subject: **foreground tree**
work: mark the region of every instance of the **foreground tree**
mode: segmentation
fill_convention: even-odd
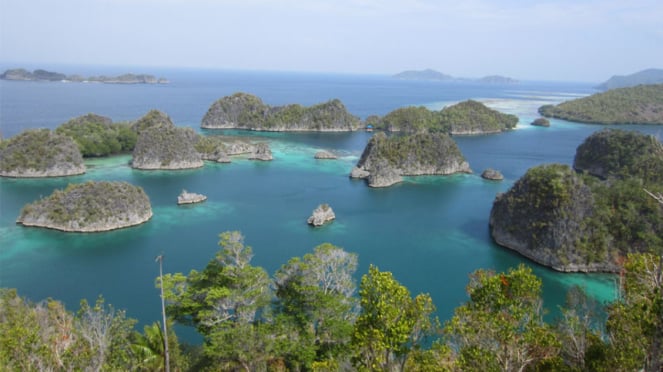
[[[271,281],[263,268],[250,265],[252,254],[251,247],[244,245],[244,239],[241,233],[235,231],[221,233],[219,244],[222,248],[201,273],[193,269],[187,277],[180,273],[165,275],[163,279],[164,294],[168,304],[167,308],[177,321],[194,326],[205,337],[204,354],[215,363],[222,363],[230,368],[237,366],[252,371],[265,363],[269,356],[260,357],[256,354],[261,350],[254,345],[270,339],[255,341],[256,335],[266,335],[261,324],[264,320],[272,297],[269,285]],[[242,352],[240,350],[252,350],[254,354]],[[265,347],[265,353],[270,349]]]
[[[587,295],[581,287],[573,286],[567,293],[565,306],[560,307],[561,315],[555,326],[561,347],[560,351],[562,360],[568,368],[575,371],[600,370],[606,359],[606,348],[601,331],[604,327],[601,321],[600,307],[598,303]]]
[[[368,273],[362,277],[359,292],[360,296],[361,312],[355,324],[352,340],[352,345],[356,354],[354,360],[356,368],[363,370],[403,371],[409,355],[414,350],[419,350],[427,337],[433,334],[437,329],[439,322],[433,315],[435,308],[429,294],[421,294],[412,298],[407,288],[394,279],[390,272],[381,272],[376,266],[371,266]]]
[[[298,358],[303,358],[300,363],[309,368],[315,362],[319,365],[337,366],[347,360],[349,353],[348,348],[356,315],[356,301],[354,294],[356,286],[353,276],[357,266],[357,256],[331,244],[325,243],[315,248],[314,253],[291,259],[288,263],[282,266],[275,276],[276,295],[279,300],[279,312],[292,321],[297,330],[297,337],[299,344]]]
[[[619,366],[619,370],[637,370],[642,368],[646,371],[660,372],[663,367],[663,277],[662,272],[663,256],[651,254],[630,254],[624,266],[625,272],[622,298],[608,308],[608,314],[607,329],[612,347],[610,353],[612,366]]]
[[[541,281],[523,264],[516,269],[510,269],[506,274],[483,270],[478,270],[471,274],[467,290],[470,300],[465,304],[457,308],[453,317],[445,326],[445,332],[458,355],[457,363],[461,370],[522,371],[530,367],[555,360],[559,351],[559,343],[550,327],[543,322],[543,314],[541,294]]]

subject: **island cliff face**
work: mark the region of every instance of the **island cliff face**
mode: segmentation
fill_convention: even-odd
[[[622,259],[629,253],[654,252],[663,242],[663,210],[654,199],[645,193],[644,189],[657,193],[663,191],[663,145],[653,137],[633,132],[609,130],[595,133],[578,147],[574,166],[580,173],[575,172],[569,166],[556,164],[539,166],[531,169],[507,192],[496,197],[490,216],[491,235],[498,244],[514,250],[539,263],[560,271],[607,272],[617,272]]]
[[[471,173],[471,169],[454,141],[447,135],[440,133],[431,134],[425,133],[419,133],[411,135],[388,137],[383,133],[377,133],[368,142],[356,167],[352,172],[351,177],[356,178],[368,178],[368,184],[372,187],[385,187],[401,181],[401,176],[434,175],[447,175],[455,173]]]
[[[71,184],[64,190],[56,190],[49,196],[27,205],[21,210],[17,223],[27,226],[41,227],[70,232],[96,232],[112,230],[140,224],[149,220],[153,216],[149,198],[141,188],[124,182],[95,182],[91,181],[83,184]]]
[[[236,93],[236,94],[222,98],[215,102],[208,110],[202,121],[201,127],[209,129],[244,129],[262,131],[351,131],[359,129],[361,125],[360,119],[350,114],[342,103],[337,99],[309,107],[304,107],[296,104],[276,107],[272,107],[263,103],[260,98],[246,93]]]
[[[594,200],[590,188],[566,165],[552,164],[532,168],[505,193],[498,195],[493,204],[489,222],[492,236],[496,243],[514,250],[538,263],[560,271],[616,271],[616,262],[610,262],[608,257],[602,257],[594,262],[588,262],[586,255],[576,248],[582,238],[592,234],[584,221],[594,214]]]
[[[82,156],[76,143],[69,137],[57,134],[47,129],[25,131],[7,140],[0,141],[0,176],[9,177],[56,177],[83,174],[86,170]]]
[[[156,127],[145,129],[139,136],[133,154],[132,167],[138,169],[152,170],[159,169],[166,169],[171,170],[195,168],[202,167],[203,163],[200,153],[195,149],[195,144],[198,136],[192,128],[162,127]]]

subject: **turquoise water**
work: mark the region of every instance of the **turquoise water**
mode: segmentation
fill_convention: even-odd
[[[291,257],[300,256],[327,241],[359,255],[358,277],[366,272],[370,263],[391,272],[414,293],[430,292],[442,319],[447,319],[464,300],[468,274],[479,268],[505,270],[525,262],[543,279],[545,306],[554,312],[569,285],[582,285],[599,301],[609,301],[615,292],[611,275],[562,274],[540,267],[493,243],[488,233],[488,217],[495,194],[506,191],[529,167],[548,162],[571,164],[575,150],[585,137],[601,127],[552,120],[552,128],[535,128],[526,124],[536,117],[537,105],[587,93],[587,86],[525,86],[521,92],[513,87],[468,88],[461,94],[446,86],[387,84],[387,80],[369,76],[353,85],[351,77],[322,77],[312,82],[299,75],[287,86],[288,77],[278,76],[282,100],[304,96],[297,86],[317,87],[306,95],[309,100],[336,93],[350,97],[349,107],[367,106],[384,111],[408,101],[433,107],[468,98],[462,94],[473,94],[490,105],[520,116],[519,129],[505,134],[455,138],[476,173],[446,177],[416,177],[386,189],[369,189],[364,182],[347,178],[371,134],[365,133],[264,133],[228,131],[223,134],[249,136],[269,142],[275,156],[272,162],[253,162],[239,156],[230,164],[208,163],[201,169],[178,171],[140,171],[129,168],[129,155],[87,161],[88,174],[67,178],[28,180],[0,179],[0,286],[18,288],[19,292],[35,300],[51,297],[62,300],[74,310],[82,297],[92,301],[100,294],[116,307],[127,309],[127,314],[145,323],[160,319],[160,303],[154,280],[159,271],[153,257],[164,253],[164,272],[186,272],[203,268],[217,250],[218,233],[240,229],[255,252],[253,263],[274,272]],[[102,180],[124,180],[144,188],[151,200],[155,217],[143,225],[121,230],[94,234],[74,234],[19,226],[14,223],[22,206],[72,182]],[[48,98],[44,91],[73,88],[31,84],[2,86],[4,95],[11,88],[24,92],[13,98],[11,107],[2,97],[2,133],[14,132],[34,120],[50,126],[58,125],[54,118],[48,123],[39,110],[32,119],[18,118],[36,100],[47,109],[58,112],[61,97]],[[164,106],[172,105],[185,124],[197,125],[193,118],[205,114],[197,109],[214,101],[210,97],[190,96],[186,102],[177,101],[196,85],[192,79],[175,95],[149,96],[130,102],[112,86],[95,86],[104,96],[115,97],[119,117],[132,110],[141,111],[159,97]],[[323,228],[310,228],[305,220],[319,203],[330,203],[338,219]],[[175,201],[182,188],[209,196],[204,204],[179,207]],[[478,176],[488,166],[502,171],[506,178],[502,183],[486,181]],[[386,102],[359,94],[354,88],[374,89],[373,84],[381,88],[379,97],[393,97]],[[331,150],[341,155],[337,160],[314,160],[313,155],[320,149]],[[243,90],[268,90],[271,85],[254,76]],[[77,111],[93,111],[85,100],[76,103]],[[657,127],[630,127],[656,135]],[[205,85],[200,89],[208,95],[219,93]],[[442,93],[422,94],[422,87]],[[121,87],[123,93],[137,87]],[[207,136],[221,132],[201,131]],[[109,101],[104,110],[113,110]]]

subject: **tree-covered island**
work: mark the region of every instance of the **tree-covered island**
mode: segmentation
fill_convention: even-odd
[[[402,181],[402,176],[435,175],[447,175],[457,173],[472,173],[469,165],[455,142],[449,135],[442,133],[426,133],[422,132],[414,134],[393,136],[388,137],[385,133],[380,132],[375,134],[368,142],[356,166],[351,173],[351,178],[366,178],[370,187],[386,187]]]
[[[539,108],[539,113],[543,116],[584,123],[603,124],[663,124],[663,84],[654,84],[614,89],[582,98],[563,102],[557,105],[544,105]]]
[[[532,168],[505,193],[497,196],[490,214],[490,225],[492,237],[498,244],[514,250],[543,265],[562,271],[581,271],[618,272],[625,257],[631,253],[663,253],[663,208],[643,190],[655,193],[663,192],[663,145],[652,136],[617,130],[603,130],[590,135],[577,149],[573,169],[566,165],[556,164],[543,165]]]
[[[51,195],[24,206],[19,215],[16,222],[25,226],[42,227],[69,232],[96,232],[112,230],[141,224],[149,220],[152,216],[152,211],[149,199],[143,189],[124,182],[91,181],[81,184],[71,184],[63,190],[55,190]]]
[[[59,82],[63,81],[68,82],[87,82],[113,84],[167,84],[168,80],[164,78],[158,78],[152,75],[146,74],[137,74],[129,73],[116,76],[95,76],[85,77],[77,74],[71,75],[39,69],[31,71],[21,68],[7,70],[0,75],[0,79],[4,80],[19,81],[40,81]]]
[[[517,116],[500,112],[489,108],[482,103],[472,100],[468,100],[450,106],[438,111],[430,110],[422,106],[417,107],[413,106],[405,107],[394,110],[382,117],[375,116],[369,119],[374,128],[391,132],[397,132],[414,133],[422,131],[434,133],[438,132],[454,135],[468,135],[498,133],[516,128],[518,121]]]
[[[85,173],[86,169],[81,154],[77,145],[70,137],[45,129],[38,129],[25,131],[11,138],[4,140],[0,139],[0,176],[22,178],[55,177],[76,175]]]
[[[212,104],[203,118],[201,127],[208,129],[243,129],[265,131],[353,131],[361,128],[361,122],[359,118],[349,113],[346,108],[340,100],[334,99],[327,102],[307,107],[295,104],[273,107],[264,103],[259,97],[245,93],[235,93],[234,95],[221,98]]]

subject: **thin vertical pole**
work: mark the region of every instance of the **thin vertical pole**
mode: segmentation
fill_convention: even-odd
[[[167,322],[165,308],[165,302],[163,284],[163,274],[162,269],[163,255],[160,255],[155,258],[159,263],[160,282],[161,298],[162,313],[163,321],[163,333],[164,347],[165,369],[166,372],[170,372],[169,357],[168,341],[167,326]]]

